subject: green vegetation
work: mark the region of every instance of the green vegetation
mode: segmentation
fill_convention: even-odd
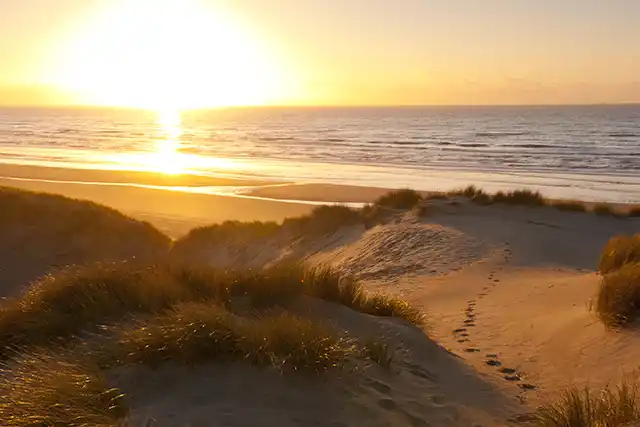
[[[408,210],[415,206],[423,200],[421,194],[415,190],[407,189],[402,189],[387,193],[379,198],[374,203],[374,205],[391,209]]]
[[[587,212],[587,208],[584,204],[580,202],[565,201],[561,201],[552,204],[552,206],[559,210],[563,211],[572,212]]]
[[[537,411],[537,426],[542,427],[624,427],[634,425],[640,421],[640,408],[637,402],[637,387],[632,384],[624,383],[615,389],[607,388],[599,393],[595,393],[588,388],[583,390],[571,389],[563,393],[561,398],[555,403],[543,406]]]
[[[600,258],[598,269],[602,274],[605,274],[618,269],[627,264],[640,262],[640,233],[631,236],[623,235],[614,237],[605,245]]]

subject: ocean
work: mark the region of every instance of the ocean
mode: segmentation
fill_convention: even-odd
[[[538,189],[548,197],[619,202],[640,202],[640,105],[614,106],[448,107],[341,108],[259,108],[207,110],[178,113],[115,109],[43,108],[0,108],[0,163],[105,169],[150,170],[171,173],[185,172],[218,176],[247,177],[278,181],[313,182],[427,190],[447,190],[473,184],[491,191],[524,187]]]

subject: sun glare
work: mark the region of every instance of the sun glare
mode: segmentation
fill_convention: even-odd
[[[92,104],[148,108],[158,111],[219,106],[260,105],[276,102],[279,98],[286,97],[284,81],[290,84],[280,68],[281,60],[261,39],[244,27],[228,12],[214,9],[198,0],[112,0],[79,28],[64,43],[58,61],[60,65],[53,79],[55,84],[75,94],[84,102]]]

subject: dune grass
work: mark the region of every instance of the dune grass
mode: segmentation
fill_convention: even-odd
[[[105,361],[107,366],[120,365],[143,364],[155,367],[169,361],[187,365],[216,362],[227,362],[244,361],[256,366],[270,366],[278,369],[319,373],[344,366],[349,356],[356,354],[355,341],[342,337],[330,328],[306,319],[282,312],[272,314],[268,312],[252,317],[238,316],[219,306],[200,303],[189,303],[176,306],[167,313],[149,318],[142,318],[133,324],[116,327],[110,335],[111,345],[107,344],[106,356],[114,359]]]
[[[402,189],[400,190],[392,191],[378,198],[374,203],[374,205],[391,209],[408,210],[412,208],[422,201],[423,199],[420,193],[411,189]]]
[[[491,205],[496,203],[513,205],[537,207],[546,205],[547,201],[539,192],[526,189],[510,191],[499,191],[492,195],[473,185],[470,185],[465,188],[451,191],[446,194],[449,196],[456,196],[465,197],[477,204],[482,205]]]
[[[180,267],[164,265],[141,267],[123,264],[101,264],[68,269],[38,281],[19,299],[7,301],[0,307],[0,349],[30,346],[41,346],[68,338],[85,331],[92,331],[107,323],[118,321],[131,315],[161,313],[181,303],[196,302],[211,302],[227,307],[234,298],[247,297],[254,308],[266,308],[285,305],[302,295],[320,298],[370,315],[397,317],[418,325],[422,324],[422,314],[407,303],[396,298],[379,295],[371,296],[366,294],[358,282],[326,268],[306,269],[297,265],[281,265],[267,270],[245,271],[223,271],[207,268]]]
[[[608,327],[617,327],[626,325],[636,319],[640,314],[640,263],[625,264],[619,269],[604,275],[601,281],[593,308],[602,322]]]
[[[565,391],[557,402],[540,407],[537,413],[537,426],[542,427],[625,427],[635,425],[640,421],[640,408],[638,404],[638,387],[634,384],[624,383],[613,389],[609,387],[598,393],[586,388],[584,390],[572,389]]]
[[[615,211],[610,205],[603,203],[597,203],[599,204],[594,205],[593,209],[592,209],[594,213],[600,216],[619,216],[618,212]]]
[[[583,213],[588,211],[587,207],[583,203],[579,202],[571,201],[560,201],[552,204],[553,207],[559,210],[569,212],[578,212]]]
[[[31,354],[24,354],[11,361],[9,368],[0,375],[0,418],[4,427],[30,427],[49,426],[72,427],[76,426],[115,427],[120,425],[120,421],[127,413],[120,391],[109,387],[105,375],[95,366],[85,360],[81,361],[59,352],[41,350]]]
[[[297,237],[314,237],[331,234],[343,227],[362,224],[364,220],[359,210],[340,205],[327,205],[317,207],[308,215],[302,217],[286,219],[282,225],[283,230]]]
[[[640,233],[631,236],[623,235],[613,237],[605,246],[601,254],[599,262],[598,269],[603,275],[619,268],[626,264],[640,262]]]

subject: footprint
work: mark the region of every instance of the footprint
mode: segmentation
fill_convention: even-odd
[[[476,348],[467,348],[463,350],[466,352],[471,353],[475,353],[480,352],[480,350]]]
[[[455,334],[465,332],[468,330],[465,328],[459,328],[457,329],[456,329],[452,332]]]
[[[457,340],[458,343],[463,343],[470,342],[470,340],[466,338],[462,339]]]
[[[464,325],[467,327],[474,327],[477,325],[474,323],[468,323]]]
[[[516,369],[504,367],[500,369],[499,372],[509,375],[514,374],[516,373]]]
[[[500,361],[493,359],[489,360],[488,359],[485,363],[490,366],[497,367],[501,366],[502,364]]]
[[[514,374],[512,375],[507,375],[503,378],[506,380],[511,382],[520,381],[521,379],[521,378],[518,374]]]
[[[495,280],[493,281],[497,283],[501,281],[499,279],[495,279]]]
[[[378,400],[378,405],[384,409],[389,410],[393,410],[397,408],[397,404],[393,399],[389,398],[385,398]]]
[[[419,368],[414,368],[409,370],[410,373],[416,376],[430,381],[435,382],[437,379],[434,375],[427,371],[423,369]]]
[[[523,384],[518,384],[518,388],[519,387],[524,390],[535,390],[537,387],[534,385],[527,383],[521,383]]]
[[[463,333],[459,335],[462,337],[469,337],[469,334],[467,333]]]
[[[471,324],[475,322],[475,320],[471,319],[467,319],[469,320],[465,320],[464,323],[468,325],[469,324]]]
[[[383,382],[370,378],[368,382],[371,387],[372,388],[380,393],[385,394],[390,394],[392,390],[390,386]]]
[[[496,354],[486,354],[485,357],[494,359],[498,358],[498,355]]]

